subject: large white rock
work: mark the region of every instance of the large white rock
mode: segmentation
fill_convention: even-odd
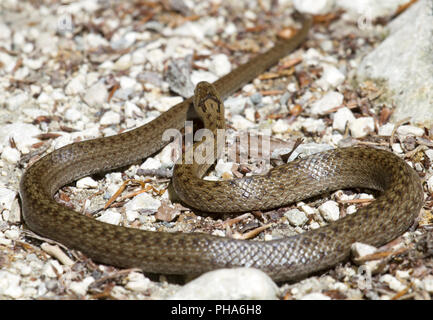
[[[273,300],[277,299],[278,288],[269,276],[260,270],[251,268],[235,268],[231,269],[220,269],[206,273],[188,283],[168,299],[175,300],[181,299],[192,300],[258,300]]]
[[[386,93],[381,98],[386,100],[391,104],[395,104],[396,108],[391,119],[395,121],[410,117],[413,123],[429,126],[433,124],[433,65],[432,61],[433,49],[431,45],[433,41],[433,29],[432,0],[420,0],[389,24],[390,34],[377,48],[364,58],[359,67],[357,73],[359,80],[374,79],[381,80],[380,85]]]

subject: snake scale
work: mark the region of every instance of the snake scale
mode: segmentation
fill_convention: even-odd
[[[122,267],[137,267],[148,273],[181,274],[198,274],[218,268],[242,266],[261,269],[277,281],[299,279],[319,270],[326,269],[348,258],[351,245],[357,241],[379,246],[401,235],[413,222],[423,204],[423,193],[420,179],[414,170],[396,155],[383,150],[355,147],[336,149],[316,154],[272,169],[268,174],[225,181],[206,181],[192,175],[197,173],[186,165],[175,168],[173,184],[181,199],[193,208],[216,212],[236,212],[271,209],[337,189],[358,187],[378,190],[382,193],[370,205],[360,208],[356,214],[349,215],[324,227],[287,238],[268,241],[239,240],[200,233],[171,233],[146,231],[107,224],[78,213],[55,202],[53,197],[59,188],[81,177],[121,167],[139,161],[161,149],[166,143],[161,138],[167,128],[181,129],[187,117],[187,111],[193,104],[193,97],[173,107],[148,124],[122,134],[74,143],[58,149],[36,161],[23,174],[20,185],[20,194],[24,221],[29,228],[40,235],[53,239],[69,247],[81,251],[97,262]],[[214,83],[216,95],[220,94],[223,99],[276,63],[289,52],[295,49],[306,37],[311,25],[311,18],[302,17],[302,26],[296,35],[288,40],[278,42],[273,48],[257,56]]]

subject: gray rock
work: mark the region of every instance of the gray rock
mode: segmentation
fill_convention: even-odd
[[[259,270],[251,268],[235,268],[231,269],[221,269],[208,272],[193,280],[184,286],[177,292],[168,299],[173,300],[182,299],[191,300],[196,300],[200,299],[211,300],[273,300],[277,299],[278,288],[271,278],[263,272]]]
[[[398,121],[409,116],[413,123],[429,126],[433,124],[433,65],[432,61],[433,49],[431,45],[433,38],[433,17],[432,12],[433,0],[420,0],[400,16],[390,23],[389,28],[391,33],[386,40],[368,55],[364,59],[361,63],[357,73],[359,80],[372,79],[381,82],[380,87],[387,89],[382,98],[391,104],[395,103],[396,107],[392,120]]]

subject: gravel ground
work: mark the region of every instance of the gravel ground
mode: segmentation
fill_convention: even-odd
[[[18,198],[19,180],[26,167],[48,152],[75,141],[116,134],[150,121],[190,94],[196,83],[202,80],[213,81],[265,48],[271,47],[277,36],[289,37],[298,26],[291,16],[293,9],[290,1],[280,1],[278,8],[269,1],[239,1],[232,3],[217,1],[34,1],[5,0],[0,3],[0,286],[0,299],[165,299],[180,291],[185,278],[145,275],[138,270],[123,270],[96,264],[78,252],[69,250],[31,233],[22,223]],[[307,42],[273,68],[226,100],[226,116],[234,141],[236,133],[248,130],[272,131],[273,164],[278,162],[278,155],[290,153],[289,159],[338,146],[360,145],[375,146],[393,151],[414,167],[423,179],[426,201],[417,223],[401,237],[379,249],[360,244],[353,247],[354,260],[296,283],[278,284],[273,295],[279,299],[429,299],[433,292],[433,238],[431,234],[433,179],[433,133],[430,129],[389,121],[394,106],[381,102],[381,87],[369,80],[358,84],[354,77],[360,61],[386,37],[387,18],[376,19],[367,29],[340,11],[315,17],[315,24]],[[255,239],[268,240],[315,229],[348,214],[371,201],[374,195],[361,190],[340,191],[273,211],[248,213],[237,219],[229,215],[214,216],[199,214],[175,202],[168,191],[170,172],[177,155],[174,142],[154,156],[121,172],[112,172],[99,177],[87,177],[61,189],[56,196],[58,202],[104,222],[155,231],[207,232],[216,235],[248,238],[251,231],[258,230]],[[263,172],[269,167],[257,158],[239,166],[228,158],[217,164],[206,179],[224,179]],[[131,183],[111,207],[105,211],[100,210],[127,178],[145,181],[144,187]]]

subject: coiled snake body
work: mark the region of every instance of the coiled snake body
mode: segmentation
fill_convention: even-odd
[[[356,214],[345,217],[325,227],[288,238],[264,242],[240,240],[195,233],[166,233],[145,231],[103,223],[75,212],[55,202],[52,197],[59,188],[81,177],[131,164],[156,152],[166,144],[161,137],[167,128],[181,129],[194,99],[190,98],[172,108],[150,123],[131,131],[117,135],[70,144],[43,157],[26,170],[20,183],[20,194],[22,201],[23,217],[28,227],[37,233],[60,242],[71,248],[78,249],[96,261],[121,267],[139,267],[145,272],[175,274],[197,274],[217,268],[243,266],[259,268],[276,280],[285,280],[301,278],[313,272],[332,266],[348,257],[351,244],[358,241],[375,245],[383,244],[402,234],[411,224],[422,206],[423,194],[420,179],[413,169],[402,160],[390,152],[368,148],[344,148],[323,152],[275,168],[265,175],[225,181],[205,181],[198,178],[204,169],[192,165],[176,166],[173,184],[181,199],[194,208],[206,211],[223,212],[235,212],[270,209],[336,189],[356,187],[369,188],[382,191],[381,195],[371,204],[358,210]],[[291,39],[280,43],[267,52],[256,57],[214,83],[215,89],[209,85],[201,86],[210,90],[219,100],[218,93],[224,98],[262,72],[300,44],[307,34],[312,21],[308,18],[304,18],[302,29]]]

